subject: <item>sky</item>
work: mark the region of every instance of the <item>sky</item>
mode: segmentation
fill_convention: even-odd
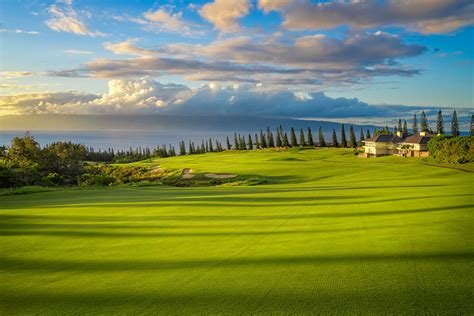
[[[352,119],[372,123],[405,116],[424,109],[433,116],[438,109],[457,110],[466,120],[473,112],[473,46],[474,2],[470,0],[389,0],[385,1],[247,0],[183,1],[65,0],[58,1],[24,0],[6,0],[0,2],[0,115],[51,114],[146,114],[247,115],[273,117]]]

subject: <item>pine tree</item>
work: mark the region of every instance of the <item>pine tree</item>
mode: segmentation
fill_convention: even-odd
[[[421,131],[423,132],[427,132],[429,131],[429,127],[427,117],[424,111],[422,111],[421,122]]]
[[[398,131],[402,132],[403,128],[402,125],[402,121],[400,117],[399,119],[397,128],[397,132]]]
[[[412,131],[414,134],[418,133],[418,123],[416,113],[415,113],[413,118]]]
[[[209,139],[209,151],[212,152],[214,151],[213,144],[212,145],[212,141],[213,140]]]
[[[371,138],[370,132],[368,128],[366,131],[366,139]]]
[[[378,135],[378,131],[377,131],[376,127],[374,127],[373,134],[374,137]]]
[[[451,132],[452,136],[456,136],[455,137],[460,135],[459,131],[459,127],[456,110],[454,110],[452,117],[451,128]]]
[[[404,119],[403,128],[403,133],[406,134],[408,133],[407,121],[405,120]]]
[[[267,143],[269,148],[271,148],[275,147],[274,138],[273,139],[273,134],[270,129],[271,128],[267,127]]]
[[[188,152],[190,155],[194,153],[193,150],[192,144],[193,143],[189,142],[189,147]]]
[[[234,132],[234,146],[235,150],[239,150],[239,140],[238,140],[236,132]]]
[[[355,148],[357,147],[357,143],[355,134],[353,126],[351,124],[350,131],[350,146],[351,148]]]
[[[398,130],[397,126],[394,126],[394,133],[395,135],[398,131]],[[400,129],[400,131],[401,131],[401,130]]]
[[[319,141],[319,146],[322,147],[326,147],[326,145],[323,132],[321,127],[320,126],[318,131]]]
[[[362,145],[365,139],[364,140],[364,135],[362,127],[360,130],[359,143],[361,145]]]
[[[228,135],[226,139],[227,145],[227,150],[231,150],[232,148],[231,144],[230,143],[230,142]]]
[[[186,152],[185,143],[186,142],[182,141],[179,143],[179,147],[180,155],[186,155]]]
[[[253,143],[252,138],[250,133],[248,136],[248,143],[247,145],[249,150],[253,150]]]
[[[302,148],[303,147],[307,144],[306,143],[303,130],[301,127],[299,135],[299,144]]]
[[[283,136],[283,140],[282,143],[283,147],[289,147],[289,142],[287,133],[285,132]]]
[[[346,148],[347,146],[347,140],[346,140],[344,124],[341,124],[341,147]]]
[[[335,129],[333,129],[332,136],[332,143],[333,147],[339,147],[339,144],[337,139],[337,135]]]
[[[308,127],[307,130],[307,142],[308,146],[313,147],[314,147],[314,142],[312,134],[312,131],[310,127]]]
[[[437,134],[444,134],[444,128],[442,112],[443,111],[439,110],[437,120]]]
[[[260,139],[261,147],[263,148],[267,148],[268,146],[266,142],[266,139],[264,134],[262,130],[260,128]]]
[[[261,147],[260,148],[260,143],[256,132],[254,138],[255,139],[256,149],[260,149]]]
[[[240,146],[239,146],[241,150],[246,150],[247,148],[246,149],[246,144],[245,137],[242,136],[240,139]],[[240,138],[240,135],[239,136]]]
[[[282,147],[282,143],[281,132],[279,128],[277,128],[276,137],[276,147]]]
[[[296,138],[295,132],[293,127],[291,127],[290,137],[291,147],[294,147],[298,146]]]

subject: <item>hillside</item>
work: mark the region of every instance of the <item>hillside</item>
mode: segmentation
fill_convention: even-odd
[[[228,152],[169,158],[137,163],[179,172],[190,168],[194,174],[218,173],[265,179],[260,185],[232,185],[209,187],[126,186],[102,189],[75,189],[11,196],[0,196],[1,259],[0,308],[1,314],[48,313],[63,313],[122,314],[160,313],[167,314],[250,314],[392,313],[403,314],[473,314],[472,264],[474,253],[472,172],[427,164],[420,160],[392,157],[361,159],[353,155],[351,150],[317,149],[313,150]]]

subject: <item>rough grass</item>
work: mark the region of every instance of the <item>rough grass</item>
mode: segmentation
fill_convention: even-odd
[[[233,152],[169,158],[147,163],[175,170],[191,168],[197,173],[226,173],[265,178],[269,183],[255,186],[230,186],[182,188],[162,186],[125,187],[83,190],[67,190],[7,196],[0,196],[0,314],[239,314],[473,314],[473,262],[474,258],[473,207],[473,173],[426,164],[419,160],[394,157],[367,159],[356,158],[350,150],[306,150],[279,152],[269,151]]]

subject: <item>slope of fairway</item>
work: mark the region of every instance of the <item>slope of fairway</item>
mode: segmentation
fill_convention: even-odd
[[[268,181],[265,185],[194,188],[179,188],[159,186],[69,190],[0,197],[0,314],[98,314],[223,314],[317,314],[321,313],[474,314],[473,280],[474,234],[473,173],[426,164],[419,160],[394,157],[363,159],[355,157],[350,150],[328,150],[229,152],[162,159],[147,163],[166,169],[191,169],[196,173],[212,172],[265,177]]]

